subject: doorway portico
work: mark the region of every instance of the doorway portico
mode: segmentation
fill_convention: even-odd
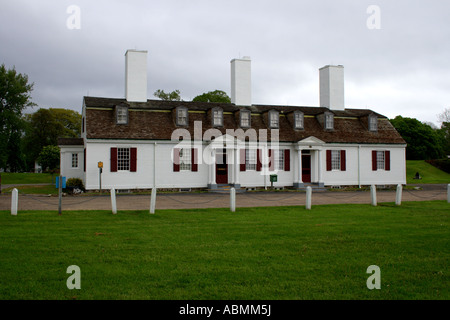
[[[325,143],[321,140],[312,136],[299,141],[295,146],[296,154],[296,159],[294,183],[294,188],[303,188],[310,183],[316,184],[320,187],[324,187],[323,176],[323,147]]]

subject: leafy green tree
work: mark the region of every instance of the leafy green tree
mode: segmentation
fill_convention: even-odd
[[[231,100],[229,96],[223,91],[219,90],[214,90],[216,91],[211,91],[207,92],[195,97],[192,101],[197,102],[206,102],[225,103],[231,103]]]
[[[60,151],[59,147],[53,145],[44,146],[38,157],[37,161],[42,167],[43,171],[49,170],[50,171],[54,170],[59,167],[60,161]]]
[[[167,93],[166,93],[162,90],[159,89],[155,91],[154,95],[162,100],[169,101],[181,101],[180,91],[179,90],[175,90],[171,92]]]
[[[28,75],[17,73],[15,68],[7,70],[3,63],[0,67],[0,168],[8,168],[12,171],[17,171],[22,169],[23,163],[23,159],[21,143],[22,132],[24,129],[24,123],[22,117],[22,113],[26,108],[37,105],[31,101],[31,93],[34,84],[28,82]]]
[[[419,160],[438,159],[443,157],[444,153],[441,136],[439,135],[438,131],[433,129],[430,125],[425,124],[416,119],[398,116],[390,120],[392,124],[407,143],[406,154],[406,158],[409,160]]]
[[[73,110],[53,108],[47,109],[42,108],[32,114],[28,114],[25,118],[27,123],[26,133],[24,139],[24,143],[26,147],[26,159],[29,167],[32,166],[42,150],[44,146],[51,145],[57,146],[57,139],[60,137],[79,137],[81,133],[81,115],[77,112]]]

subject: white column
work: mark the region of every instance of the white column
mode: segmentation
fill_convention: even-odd
[[[240,150],[238,145],[234,151],[235,152],[234,163],[234,175],[235,173],[234,179],[234,183],[235,185],[239,185],[240,184],[239,180],[240,166]]]
[[[323,176],[322,167],[322,160],[321,158],[322,150],[319,149],[317,152],[318,156],[318,162],[317,160],[318,166],[318,180],[319,184],[323,183],[322,176]]]
[[[297,179],[299,184],[301,184],[303,183],[302,178],[302,151],[300,148],[297,153],[298,155],[298,175]]]
[[[215,173],[216,161],[216,150],[213,148],[211,151],[211,163],[210,167],[211,177],[211,185],[216,185],[216,177]]]

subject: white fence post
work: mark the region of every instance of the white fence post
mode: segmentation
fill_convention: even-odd
[[[236,194],[235,189],[233,186],[230,190],[230,208],[231,212],[235,212],[236,206]]]
[[[111,192],[111,198],[112,212],[113,214],[117,214],[117,210],[116,197],[116,192],[114,188],[112,188],[110,192]]]
[[[450,184],[448,184],[447,187],[447,202],[450,203]]]
[[[155,213],[156,201],[156,188],[154,188],[156,187],[152,188],[151,197],[150,209],[150,213],[153,214]]]
[[[11,215],[17,215],[18,209],[18,191],[15,187],[12,191],[11,206]]]
[[[395,202],[397,206],[400,206],[401,205],[402,197],[402,185],[400,184],[397,185],[396,196],[396,200]]]
[[[306,191],[306,208],[307,210],[311,210],[312,196],[312,188],[309,186],[307,186]]]
[[[375,185],[371,185],[370,189],[371,193],[371,202],[372,206],[377,206],[376,190],[376,186]]]

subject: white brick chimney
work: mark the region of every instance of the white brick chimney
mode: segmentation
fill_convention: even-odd
[[[147,51],[127,50],[125,56],[125,97],[127,101],[134,102],[147,102]]]
[[[231,60],[231,102],[237,105],[245,106],[249,106],[252,104],[251,99],[251,60],[249,56],[245,56],[241,59],[235,59]]]
[[[334,66],[332,65],[328,65],[319,69],[320,87],[320,107],[324,107],[328,108],[332,110],[345,110],[344,93],[344,67],[341,65]]]

